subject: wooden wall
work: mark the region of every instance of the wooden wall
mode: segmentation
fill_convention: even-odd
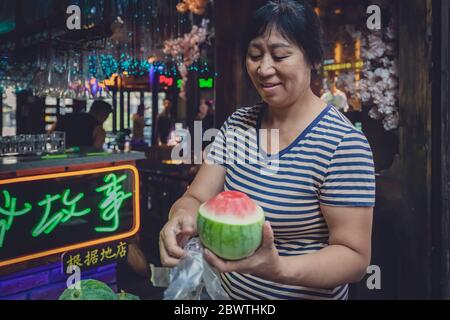
[[[448,186],[448,115],[448,83],[442,75],[448,74],[448,49],[442,41],[443,37],[448,37],[448,33],[443,33],[442,15],[448,17],[448,0],[446,16],[442,10],[441,3],[429,0],[413,0],[406,2],[400,1],[399,14],[399,38],[400,110],[399,153],[391,168],[381,173],[377,178],[377,206],[375,210],[373,238],[373,257],[372,264],[380,266],[382,278],[382,290],[369,291],[364,282],[353,286],[353,299],[439,299],[448,297]],[[442,52],[446,54],[447,64],[444,63]]]
[[[253,86],[246,75],[246,71],[242,65],[243,58],[240,52],[240,37],[241,37],[248,18],[255,9],[265,2],[264,0],[216,0],[214,3],[215,31],[216,37],[215,67],[218,74],[216,82],[216,124],[219,128],[226,120],[238,107],[252,104],[261,100]]]
[[[440,247],[439,258],[437,262],[442,276],[438,281],[439,285],[438,291],[444,297],[450,300],[450,238],[449,234],[450,230],[450,147],[450,112],[449,108],[450,104],[450,54],[449,45],[450,25],[449,21],[450,13],[450,0],[442,0],[439,8],[441,13],[439,23],[435,29],[439,28],[441,31],[439,38],[441,42],[441,46],[440,50],[436,50],[440,61],[440,69],[436,76],[437,80],[440,80],[440,86],[435,86],[437,92],[434,95],[435,99],[439,102],[436,114],[436,122],[443,124],[436,134],[436,138],[440,143],[440,152],[436,154],[436,157],[441,160],[438,164],[441,172],[441,179],[437,179],[441,189],[441,198],[439,200],[442,207],[441,209],[442,215],[435,225],[441,230],[442,237],[436,241]]]

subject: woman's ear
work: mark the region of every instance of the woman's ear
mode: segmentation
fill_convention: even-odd
[[[315,63],[313,63],[312,66],[312,70],[315,71],[319,71],[320,67],[321,69],[322,64],[317,62]]]

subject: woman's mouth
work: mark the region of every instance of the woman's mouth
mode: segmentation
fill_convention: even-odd
[[[262,83],[261,86],[262,90],[267,93],[269,93],[273,91],[278,88],[281,84],[282,83]]]

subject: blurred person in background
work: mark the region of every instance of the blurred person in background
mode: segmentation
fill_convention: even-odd
[[[174,123],[171,112],[172,106],[172,102],[168,99],[164,99],[164,110],[158,115],[156,125],[156,130],[158,137],[159,144],[165,146],[169,143],[170,136],[174,128]]]
[[[53,125],[49,131],[50,133],[55,131],[60,132],[65,132],[66,136],[66,146],[70,148],[75,147],[89,148],[102,149],[106,138],[106,130],[102,127],[112,112],[112,106],[104,101],[98,100],[93,103],[89,112],[73,113],[64,115]]]

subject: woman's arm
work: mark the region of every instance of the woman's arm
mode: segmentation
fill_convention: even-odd
[[[209,200],[218,194],[223,190],[226,170],[223,166],[203,164],[201,168],[193,182],[183,196],[172,207],[169,214],[169,222],[165,225],[160,234],[160,252],[162,265],[168,267],[172,267],[176,266],[184,255],[183,246],[190,238],[197,235],[197,226],[196,224],[197,212],[201,204]]]
[[[198,209],[200,205],[206,202],[218,194],[223,191],[226,171],[224,167],[216,165],[203,164],[201,167],[194,180],[184,195],[173,206],[170,211],[169,217],[171,218],[176,215],[180,214],[179,210],[186,210],[196,215]]]
[[[258,251],[252,257],[239,261],[224,261],[207,250],[205,254],[206,260],[220,272],[237,272],[254,275],[269,281],[291,285],[315,288],[331,289],[343,284],[358,282],[364,277],[371,258],[371,237],[373,208],[339,207],[322,206],[321,209],[329,228],[329,246],[315,253],[300,256],[284,257],[279,256],[274,244],[274,237],[269,222],[265,225],[263,233],[263,243]]]
[[[282,265],[277,282],[293,285],[316,288],[333,288],[344,284],[358,282],[364,277],[371,260],[371,240],[372,228],[373,208],[357,208],[321,206],[321,210],[325,218],[329,228],[329,246],[315,253],[296,257],[281,257]]]

